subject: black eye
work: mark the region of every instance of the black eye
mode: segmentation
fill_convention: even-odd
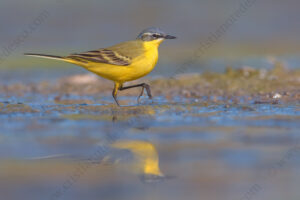
[[[159,38],[159,35],[157,34],[153,34],[153,37],[158,38]]]

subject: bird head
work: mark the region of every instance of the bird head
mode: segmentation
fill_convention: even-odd
[[[144,30],[138,35],[137,39],[140,39],[144,41],[158,41],[156,42],[160,43],[166,39],[176,39],[176,37],[174,36],[169,35],[165,33],[161,30],[158,28],[152,27]]]

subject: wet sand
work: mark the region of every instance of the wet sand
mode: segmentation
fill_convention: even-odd
[[[297,199],[300,194],[297,189],[299,182],[299,130],[300,112],[299,101],[300,71],[287,69],[278,63],[272,70],[258,70],[247,67],[235,70],[230,68],[224,73],[188,74],[171,78],[148,78],[143,81],[150,83],[154,97],[153,101],[143,97],[141,104],[137,105],[136,98],[140,90],[135,89],[118,93],[122,107],[116,106],[111,96],[112,83],[88,74],[68,76],[56,81],[46,81],[35,83],[14,83],[10,84],[0,83],[0,194],[7,199],[182,199],[242,199]],[[123,145],[116,146],[116,142]]]

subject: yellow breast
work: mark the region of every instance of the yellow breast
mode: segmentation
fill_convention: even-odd
[[[134,45],[129,45],[125,47],[130,48],[129,52],[135,52],[133,48],[138,48],[138,55],[133,58],[131,64],[127,66],[120,66],[108,64],[91,63],[87,68],[88,70],[93,72],[105,78],[122,84],[122,83],[138,79],[148,74],[153,70],[157,63],[158,59],[158,48],[162,40],[158,40],[154,41],[135,41]]]
[[[145,42],[143,43],[145,51],[144,51],[143,55],[140,56],[133,60],[132,64],[130,66],[133,72],[129,73],[133,76],[129,79],[134,80],[140,78],[148,74],[153,70],[157,63],[159,56],[158,52],[158,48],[159,44],[156,42],[150,41],[152,42]]]

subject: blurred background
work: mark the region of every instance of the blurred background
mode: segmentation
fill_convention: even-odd
[[[99,1],[59,0],[48,1],[30,0],[25,1],[17,0],[2,0],[0,10],[0,25],[1,29],[0,40],[0,58],[6,62],[0,62],[0,69],[18,69],[35,68],[40,71],[40,78],[45,73],[50,76],[52,68],[69,68],[68,74],[75,69],[77,73],[81,70],[69,64],[38,59],[24,57],[22,53],[27,52],[67,55],[71,53],[96,49],[112,45],[127,40],[135,39],[139,32],[148,27],[156,26],[171,34],[178,36],[177,41],[168,41],[161,46],[159,64],[152,74],[170,76],[169,70],[174,70],[180,63],[196,58],[195,62],[190,65],[185,72],[218,71],[224,71],[225,66],[240,67],[245,65],[257,68],[270,66],[270,61],[275,57],[285,61],[290,68],[297,68],[299,64],[299,40],[300,28],[299,23],[300,15],[298,11],[300,2],[293,0],[282,1],[278,0],[250,1],[254,2],[228,29],[225,33],[198,57],[194,56],[196,51],[201,47],[201,43],[207,42],[212,33],[216,32],[240,7],[242,1],[234,0],[223,1],[217,0],[205,0],[197,1],[193,0],[181,1],[166,0],[158,1],[142,1],[138,0],[116,1],[103,0]],[[37,18],[42,18],[34,30],[24,39],[15,45],[17,38],[35,22]],[[6,49],[12,46],[17,46],[8,54]]]

